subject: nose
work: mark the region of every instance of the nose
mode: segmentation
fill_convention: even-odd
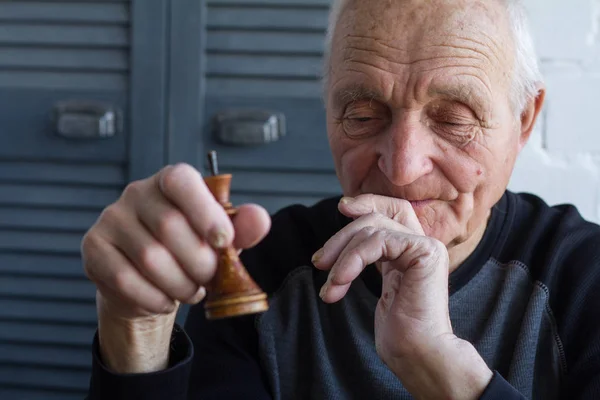
[[[407,113],[393,122],[386,134],[381,136],[379,147],[379,155],[378,166],[392,184],[399,186],[408,185],[433,171],[433,162],[431,158],[434,144],[431,136],[417,118],[412,118]]]

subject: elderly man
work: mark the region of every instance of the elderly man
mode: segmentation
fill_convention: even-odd
[[[186,164],[168,167],[148,179],[130,184],[119,201],[108,207],[83,240],[84,269],[97,286],[99,328],[94,343],[94,360],[89,399],[346,399],[502,399],[537,398],[599,399],[600,395],[600,228],[583,220],[573,207],[550,207],[534,196],[513,194],[506,189],[518,152],[526,145],[543,103],[544,93],[520,2],[508,0],[339,0],[332,6],[326,63],[327,132],[344,198],[326,199],[312,207],[291,206],[270,217],[257,205],[244,205],[232,223],[212,197],[198,172]],[[179,303],[199,304],[216,269],[216,250],[231,243],[242,252],[243,262],[260,286],[271,294],[269,311],[260,315],[206,322],[201,306],[192,306],[185,328],[173,324]]]

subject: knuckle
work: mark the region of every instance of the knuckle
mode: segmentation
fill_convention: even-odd
[[[95,269],[95,264],[92,262],[85,262],[84,260],[83,266],[83,270],[85,275],[88,279],[89,280],[95,283],[97,279]]]
[[[363,255],[361,251],[360,247],[356,247],[347,252],[346,258],[347,256],[347,260],[355,260],[361,263],[363,263]]]
[[[366,193],[368,194],[362,194],[357,197],[359,199],[362,201],[369,203],[373,203],[375,199],[375,195],[370,193]]]
[[[441,254],[446,252],[446,247],[443,243],[438,240],[431,238],[427,242],[429,243],[430,249],[432,253],[437,253]]]
[[[196,251],[195,258],[195,265],[191,266],[190,271],[190,275],[199,283],[208,283],[213,277],[216,271],[218,262],[217,255],[213,249],[207,246],[202,246]]]
[[[373,212],[368,214],[363,217],[361,217],[364,224],[371,227],[373,226],[380,225],[383,218],[383,215],[377,212]]]
[[[412,210],[412,206],[410,202],[408,200],[402,199],[396,199],[394,203],[395,207],[394,213],[397,214],[404,212],[408,210]]]
[[[81,241],[80,247],[83,258],[87,258],[91,252],[93,252],[97,247],[97,240],[95,232],[94,233],[93,229],[84,234]]]
[[[185,183],[194,173],[194,169],[191,165],[184,163],[179,163],[170,168],[164,171],[161,178],[161,186],[163,190],[167,192],[171,192],[175,191]]]
[[[179,285],[179,286],[173,293],[172,297],[182,302],[186,302],[187,301],[195,296],[198,290],[199,286],[196,284],[194,284],[190,281],[187,282]]]
[[[160,244],[151,244],[141,248],[139,255],[139,261],[142,267],[150,272],[158,270],[165,262],[169,255],[168,251]]]
[[[140,180],[129,183],[125,188],[121,197],[126,200],[130,200],[134,201],[144,196],[145,185],[144,185],[143,181]]]
[[[120,221],[122,217],[122,214],[119,206],[117,203],[113,203],[105,208],[102,212],[101,216],[99,220],[102,223],[106,223],[110,225]]]
[[[390,235],[390,232],[387,230],[378,230],[372,234],[373,237],[376,242],[384,242],[389,239]]]
[[[395,204],[401,209],[412,208],[411,202],[405,199],[397,198],[395,200]]]
[[[374,226],[370,225],[362,228],[360,231],[361,238],[365,239],[371,236],[377,232],[378,231]]]
[[[178,211],[174,209],[169,210],[164,212],[159,216],[158,221],[157,231],[158,236],[162,238],[177,234],[181,229],[181,228],[186,222],[185,217]]]
[[[424,241],[423,249],[424,257],[430,260],[443,260],[448,257],[447,253],[447,249],[445,245],[441,242],[437,240],[432,238],[427,238],[429,239]]]
[[[196,289],[190,295],[180,301],[184,302],[182,303],[193,305],[191,304],[196,304],[203,300],[205,296],[206,293],[204,291],[200,290],[200,287],[196,287]]]
[[[132,285],[133,275],[125,269],[119,269],[112,277],[112,285],[118,293],[125,294],[129,293],[129,291]]]
[[[83,264],[84,271],[88,274],[91,269],[95,267],[96,261],[102,258],[98,254],[100,251],[100,241],[102,240],[97,233],[93,230],[86,232],[82,238],[80,245],[80,251]],[[88,279],[89,277],[91,280],[91,276],[88,275]]]

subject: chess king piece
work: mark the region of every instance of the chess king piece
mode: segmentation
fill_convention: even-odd
[[[219,250],[219,261],[216,273],[213,279],[207,287],[207,294],[205,302],[205,314],[207,319],[212,320],[232,317],[263,312],[268,310],[267,296],[256,283],[249,274],[239,258],[237,250],[231,246],[225,249]],[[230,203],[231,174],[219,174],[218,170],[216,152],[212,150],[208,155],[212,176],[206,176],[204,180],[208,188],[230,217],[234,217],[238,210]]]

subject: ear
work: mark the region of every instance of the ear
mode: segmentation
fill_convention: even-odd
[[[519,152],[525,146],[530,137],[538,117],[542,109],[544,103],[546,91],[545,87],[539,83],[538,88],[537,95],[529,101],[521,115],[521,124],[519,142]]]

